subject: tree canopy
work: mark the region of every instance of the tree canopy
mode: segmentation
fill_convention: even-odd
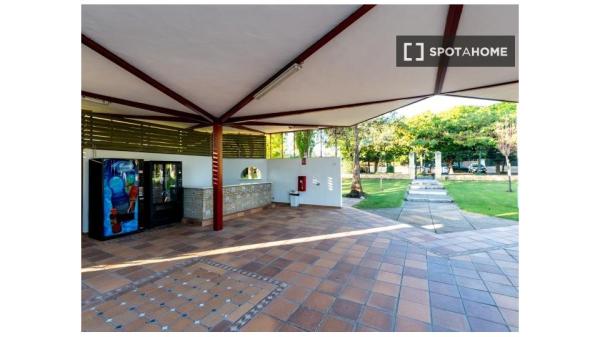
[[[516,124],[516,103],[498,103],[487,106],[457,106],[446,111],[435,113],[428,111],[410,117],[387,115],[359,124],[360,161],[378,164],[382,162],[388,163],[395,162],[406,163],[408,153],[414,151],[421,162],[432,157],[433,151],[441,151],[445,162],[450,166],[453,162],[482,157],[497,157],[497,139],[495,131],[498,121],[508,121]],[[353,161],[354,140],[353,127],[325,129],[324,143],[331,148],[336,147],[344,160]],[[298,131],[294,138],[298,149],[306,149],[309,153],[315,142],[314,133],[310,131]],[[281,138],[273,138],[269,144],[274,157],[281,153]]]

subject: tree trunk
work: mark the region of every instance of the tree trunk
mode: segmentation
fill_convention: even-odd
[[[353,157],[354,162],[353,173],[351,186],[351,190],[348,196],[354,198],[360,198],[363,194],[363,192],[360,177],[360,162],[359,158],[360,152],[359,137],[358,126],[354,126],[354,138],[355,142],[354,147],[354,159]]]
[[[448,170],[448,174],[451,175],[449,174],[454,174],[453,167],[453,160],[447,160]]]
[[[420,172],[423,173],[424,173],[423,161],[424,159],[422,154],[419,158],[420,166]]]
[[[501,173],[500,168],[500,163],[497,161],[496,160],[495,167],[496,174],[500,174]]]
[[[373,173],[377,174],[378,172],[379,163],[379,159],[376,158],[374,162],[374,171]]]
[[[370,161],[367,161],[367,164],[366,173],[371,173],[370,168]]]
[[[507,171],[508,177],[509,188],[508,191],[511,192],[512,192],[512,184],[511,179],[512,173],[510,161],[508,156],[505,156],[506,160]]]

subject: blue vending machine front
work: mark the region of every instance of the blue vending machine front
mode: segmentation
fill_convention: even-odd
[[[90,196],[89,200],[90,220],[90,236],[99,239],[107,239],[135,232],[140,229],[139,213],[141,192],[140,171],[143,167],[143,161],[132,159],[90,159]]]

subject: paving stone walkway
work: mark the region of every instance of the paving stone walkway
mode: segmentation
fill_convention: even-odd
[[[460,210],[443,186],[438,181],[431,179],[416,179],[411,184],[408,190],[402,207],[394,208],[370,209],[365,211],[394,220],[427,230],[438,234],[477,230],[518,225],[517,221],[508,220],[479,214],[472,213]],[[351,206],[354,204],[351,200],[345,201],[345,206]]]

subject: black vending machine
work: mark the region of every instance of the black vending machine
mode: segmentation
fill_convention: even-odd
[[[157,226],[180,222],[183,216],[183,198],[182,175],[182,163],[169,161],[144,161],[144,187],[145,197],[144,214],[143,219],[145,228],[149,228]]]
[[[129,159],[113,159],[95,158],[89,160],[89,236],[96,239],[103,240],[137,232],[142,228],[140,218],[144,200],[142,184],[143,178],[143,160]]]

